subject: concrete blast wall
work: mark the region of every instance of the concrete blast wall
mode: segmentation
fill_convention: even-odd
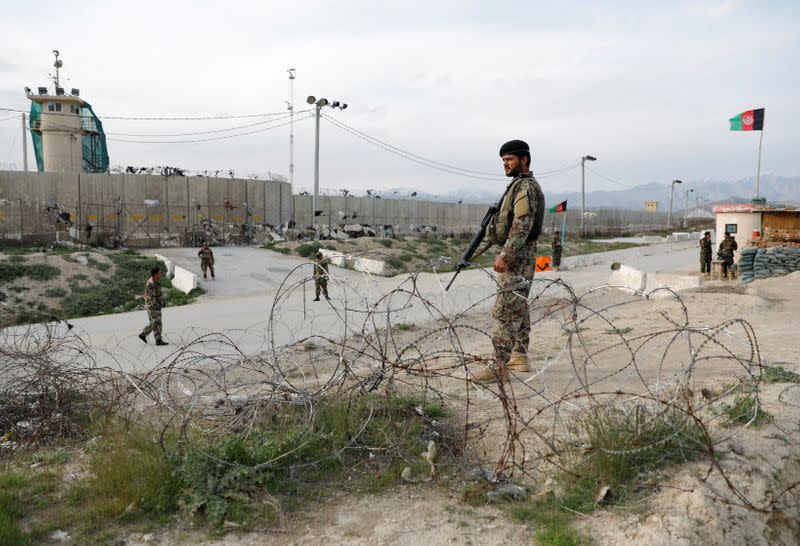
[[[205,177],[189,177],[150,175],[64,173],[0,171],[0,237],[21,240],[51,240],[65,238],[84,242],[116,239],[130,246],[156,246],[207,237],[208,230],[213,230],[215,236],[230,240],[244,235],[261,224],[280,225],[292,218],[292,199],[290,185],[286,182]]]
[[[390,225],[399,233],[408,233],[424,228],[435,227],[438,233],[470,232],[477,231],[489,205],[461,204],[410,200],[380,199],[361,197],[319,196],[319,210],[323,211],[317,219],[318,225],[365,224],[373,226]],[[294,219],[298,227],[303,228],[312,225],[312,197],[304,195],[294,196]]]

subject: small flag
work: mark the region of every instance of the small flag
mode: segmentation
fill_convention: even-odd
[[[761,108],[759,109],[749,110],[729,119],[731,131],[758,131],[763,130],[763,126],[765,109]]]
[[[567,202],[566,200],[562,202],[549,209],[548,208],[548,212],[553,213],[566,212],[567,208]]]

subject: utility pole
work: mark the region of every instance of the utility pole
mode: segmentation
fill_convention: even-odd
[[[683,182],[679,180],[673,180],[671,185],[670,202],[668,217],[667,228],[672,229],[671,218],[673,203],[673,199],[674,191],[675,184],[680,184]]]
[[[294,118],[293,95],[293,87],[296,71],[292,68],[287,70],[289,75],[290,91],[290,101],[287,102],[288,109],[290,113],[290,153],[289,176],[290,186],[294,192],[294,166],[293,159],[294,137],[294,132],[293,128]]]
[[[324,98],[317,99],[313,96],[307,96],[307,103],[315,106],[315,144],[314,167],[314,188],[312,200],[312,226],[315,232],[315,238],[318,239],[320,234],[316,231],[317,217],[318,211],[319,201],[319,133],[321,109],[325,106],[342,110],[346,109],[349,105],[336,101],[330,102]]]
[[[684,210],[684,218],[683,225],[684,229],[687,229],[688,225],[687,217],[688,211],[688,195],[689,193],[695,191],[692,189],[688,189],[685,191]]]
[[[581,211],[581,237],[584,238],[585,236],[585,212],[586,214],[585,205],[585,161],[596,161],[595,157],[588,155],[581,157],[582,180],[581,189],[582,196]]]
[[[28,170],[28,164],[27,141],[26,114],[22,112],[21,116],[22,126],[22,141],[23,163],[23,170],[27,172]]]

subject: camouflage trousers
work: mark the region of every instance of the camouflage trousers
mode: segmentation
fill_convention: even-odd
[[[149,324],[143,329],[142,334],[146,336],[151,332],[153,332],[155,340],[162,340],[162,309],[147,309]]]
[[[324,294],[325,298],[329,299],[327,287],[327,277],[314,277],[315,287],[315,297],[318,298],[320,297],[320,293]]]
[[[499,365],[504,365],[509,361],[512,352],[527,353],[531,329],[528,297],[531,289],[531,284],[534,274],[535,263],[531,260],[531,265],[518,273],[502,273],[498,275],[498,291],[496,300],[492,313],[494,320],[492,339],[495,355],[495,362]]]
[[[701,273],[711,273],[711,265],[712,257],[710,253],[706,254],[701,253],[700,258],[701,269]]]
[[[208,260],[201,260],[201,269],[205,278],[203,279],[207,278],[207,270],[210,270],[210,272],[212,279],[215,278],[214,266],[212,262]]]

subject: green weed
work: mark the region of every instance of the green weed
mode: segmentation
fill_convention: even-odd
[[[300,256],[311,259],[319,250],[323,246],[319,243],[315,242],[313,243],[304,243],[299,245],[294,251]]]
[[[612,328],[605,330],[606,335],[607,334],[614,335],[622,335],[627,334],[633,331],[635,329],[631,327],[618,328],[614,327],[616,328]]]
[[[739,425],[750,423],[757,427],[766,423],[770,423],[774,420],[774,416],[761,407],[760,403],[756,395],[752,393],[738,394],[734,397],[733,402],[720,405],[713,410],[715,414],[722,417],[726,426]]]
[[[279,245],[279,243],[272,242],[268,243],[262,244],[262,248],[273,251],[278,252],[282,254],[290,254],[291,250],[288,248]]]
[[[53,287],[45,289],[44,293],[45,296],[53,298],[59,298],[63,297],[67,295],[67,290],[61,287]]]
[[[800,383],[800,374],[786,370],[781,366],[770,366],[765,368],[763,375],[763,381],[767,383]]]
[[[387,248],[391,248],[395,242],[391,239],[381,239],[377,241],[382,245]]]

